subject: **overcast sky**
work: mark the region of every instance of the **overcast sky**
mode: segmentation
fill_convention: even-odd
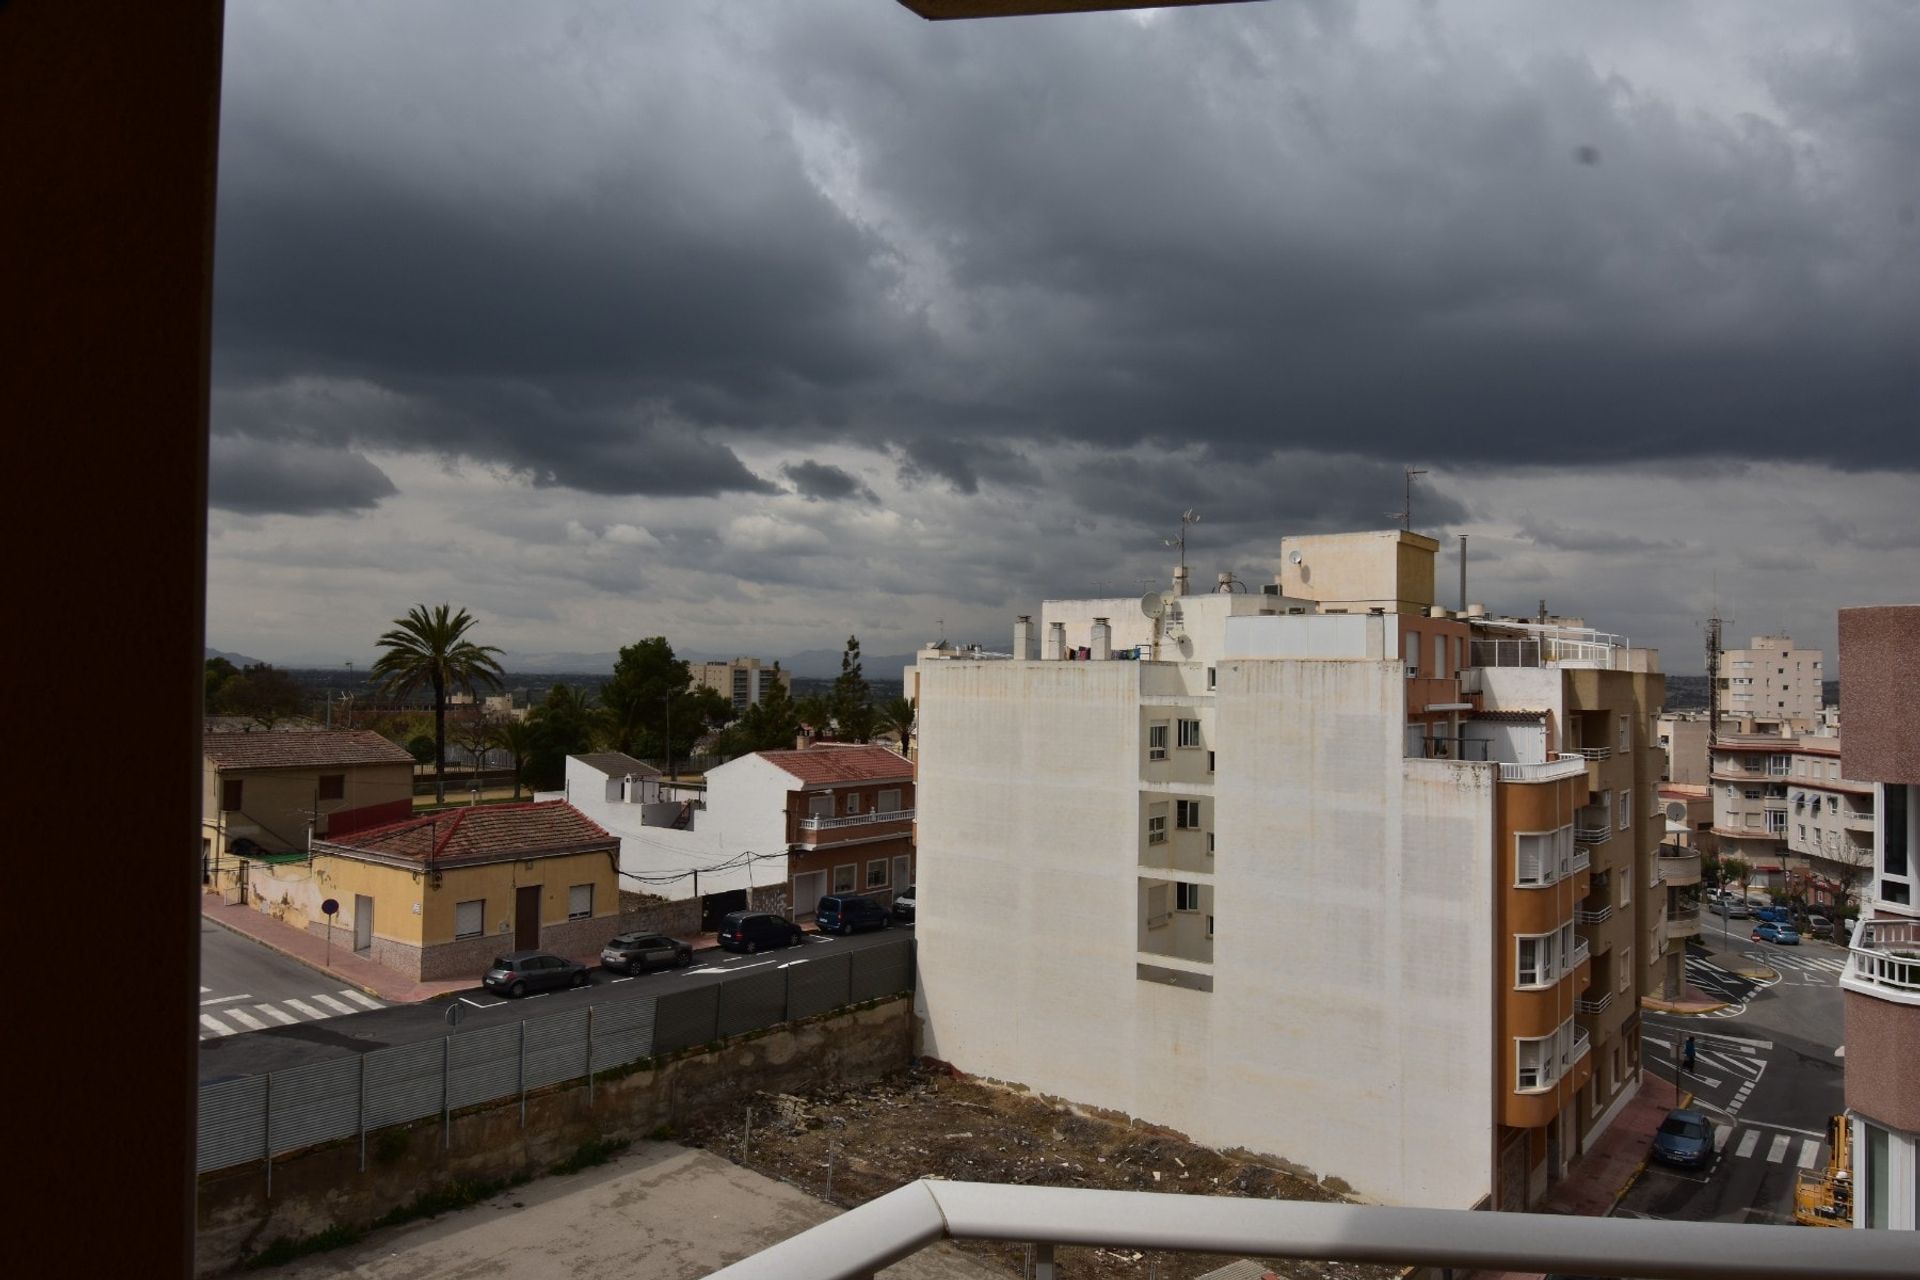
[[[1470,534],[1472,596],[1501,611],[1548,606],[1661,648],[1668,671],[1700,671],[1700,627],[1717,590],[1733,641],[1778,628],[1831,651],[1839,606],[1920,599],[1920,7],[1909,3],[1360,3],[1305,1],[931,25],[888,0],[383,0],[375,2],[228,3],[215,309],[208,643],[288,664],[364,660],[378,631],[415,601],[454,600],[479,616],[481,639],[519,652],[604,651],[658,633],[684,652],[784,655],[860,636],[869,653],[904,653],[937,633],[1005,648],[1013,617],[1052,595],[1134,594],[1167,581],[1180,510],[1200,511],[1188,550],[1196,579],[1272,580],[1282,534],[1391,526],[1416,466],[1415,527],[1446,539],[1442,600],[1453,603],[1455,534]]]

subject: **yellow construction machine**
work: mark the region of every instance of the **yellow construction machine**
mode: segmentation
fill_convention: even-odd
[[[1850,1127],[1844,1114],[1829,1119],[1827,1137],[1830,1153],[1825,1170],[1804,1170],[1797,1174],[1794,1220],[1797,1224],[1821,1227],[1851,1227],[1853,1223],[1853,1202],[1850,1157]]]

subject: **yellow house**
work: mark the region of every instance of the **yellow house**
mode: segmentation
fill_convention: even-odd
[[[225,882],[242,862],[305,850],[310,836],[327,836],[394,822],[411,816],[414,761],[407,752],[376,733],[364,730],[249,730],[206,733],[203,738],[202,883]]]
[[[480,976],[494,955],[535,947],[577,959],[596,953],[612,934],[619,911],[618,873],[619,841],[565,801],[452,809],[313,843],[308,929],[316,933],[329,927],[321,908],[328,900],[338,905],[331,924],[349,933],[354,951],[416,980]]]

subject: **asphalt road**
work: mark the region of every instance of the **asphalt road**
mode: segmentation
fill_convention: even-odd
[[[383,1003],[235,932],[201,920],[200,1036],[203,1042],[267,1028],[324,1020],[384,1007]]]
[[[423,1040],[437,1039],[450,1032],[449,1011],[456,1008],[461,1030],[516,1021],[538,1015],[720,981],[725,975],[748,969],[783,967],[831,954],[900,942],[911,930],[892,929],[843,938],[808,933],[804,944],[785,950],[746,956],[715,949],[696,952],[692,966],[626,977],[595,969],[591,987],[508,1000],[477,986],[449,998],[411,1005],[398,1005],[322,1021],[307,1021],[201,1041],[200,1081],[265,1073],[307,1063]]]
[[[1688,1034],[1696,1039],[1697,1069],[1681,1083],[1714,1123],[1717,1155],[1704,1170],[1681,1170],[1651,1162],[1615,1212],[1621,1215],[1692,1221],[1791,1223],[1795,1176],[1801,1168],[1824,1168],[1828,1154],[1824,1136],[1828,1118],[1844,1109],[1841,1047],[1844,1019],[1838,977],[1845,964],[1846,949],[1813,940],[1788,949],[1733,936],[1725,952],[1689,960],[1689,982],[1734,1000],[1728,1011],[1704,1017],[1643,1014],[1643,1063],[1670,1082],[1675,1078],[1674,1060]],[[1767,963],[1780,976],[1754,983],[1726,970]],[[1720,945],[1717,929],[1707,941]]]

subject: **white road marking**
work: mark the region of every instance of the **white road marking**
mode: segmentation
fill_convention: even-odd
[[[213,999],[200,1001],[200,1006],[204,1008],[215,1005],[254,998],[249,994],[236,995],[220,997]]]
[[[248,1030],[255,1031],[265,1029],[267,1024],[238,1009],[223,1010],[223,1016],[230,1018],[239,1023]]]
[[[1753,1153],[1761,1133],[1755,1128],[1748,1128],[1743,1135],[1735,1156],[1742,1159],[1749,1157]]]
[[[788,969],[808,962],[802,959],[788,962],[777,967],[783,969]]]
[[[294,1025],[298,1020],[271,1004],[260,1004],[255,1006],[256,1011],[274,1020],[282,1025]]]
[[[1797,1166],[1802,1169],[1807,1169],[1813,1166],[1818,1155],[1821,1144],[1812,1140],[1803,1140],[1797,1161]]]
[[[314,994],[311,999],[338,1014],[351,1014],[357,1011],[352,1006],[339,1000],[324,994]]]
[[[1792,1142],[1789,1136],[1782,1134],[1774,1137],[1766,1157],[1768,1163],[1780,1163]]]
[[[368,1010],[376,1010],[386,1006],[360,992],[350,989],[342,989],[338,994],[342,998],[359,1005]]]
[[[211,1034],[217,1036],[224,1036],[234,1034],[234,1029],[221,1022],[209,1015],[202,1014],[200,1018],[201,1025]]]
[[[459,998],[461,1003],[474,1007],[483,1009],[487,1008],[500,1007],[508,1002],[503,1000],[483,1003],[464,996]]]
[[[1838,1057],[1845,1057],[1845,1046],[1843,1045],[1836,1048],[1833,1056]]]
[[[1705,1058],[1710,1056],[1713,1061],[1725,1068],[1757,1079],[1760,1073],[1759,1065],[1749,1060],[1722,1053],[1709,1055],[1703,1053],[1700,1057]]]
[[[1825,1139],[1824,1134],[1813,1131],[1757,1121],[1746,1121],[1747,1126],[1782,1133]]]
[[[1721,1079],[1704,1075],[1696,1071],[1692,1072],[1683,1071],[1682,1074],[1689,1083],[1704,1087],[1717,1088],[1724,1083]]]
[[[307,1018],[314,1020],[324,1020],[329,1015],[299,999],[290,998],[281,1002]]]
[[[202,985],[199,989],[200,994],[205,994],[212,990],[209,987]]]

